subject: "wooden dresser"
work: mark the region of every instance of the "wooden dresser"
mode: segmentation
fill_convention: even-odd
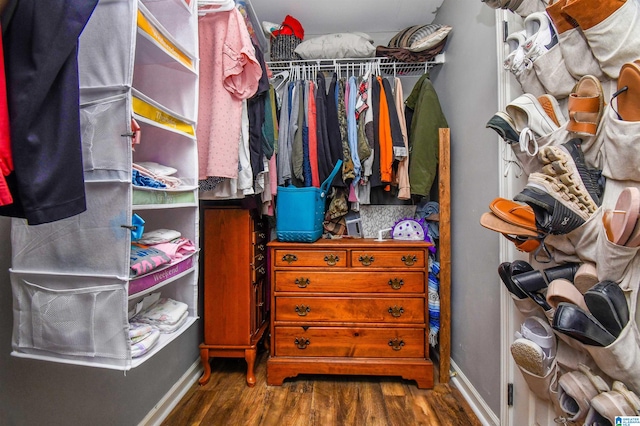
[[[254,368],[257,352],[257,347],[268,325],[267,294],[267,253],[268,231],[266,222],[258,218],[254,211],[232,206],[205,206],[203,208],[203,252],[202,261],[203,265],[204,333],[204,341],[200,346],[201,361],[204,368],[204,373],[199,382],[204,385],[208,382],[211,372],[209,361],[210,357],[244,357],[247,363],[247,384],[252,387],[256,382]]]
[[[398,376],[416,381],[418,388],[431,388],[433,384],[433,364],[429,358],[428,335],[428,243],[389,240],[380,242],[370,239],[321,240],[314,243],[290,243],[275,241],[270,242],[272,295],[271,322],[271,351],[267,366],[267,381],[269,385],[281,385],[285,378],[303,374],[330,374]]]

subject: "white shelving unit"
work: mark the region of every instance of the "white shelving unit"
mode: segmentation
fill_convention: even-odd
[[[11,274],[14,302],[13,356],[91,366],[127,370],[145,362],[195,323],[198,316],[198,253],[139,277],[130,278],[131,227],[133,214],[137,214],[145,220],[145,231],[164,228],[177,230],[197,246],[199,241],[198,178],[197,146],[195,136],[198,96],[198,42],[196,1],[184,0],[100,0],[80,39],[79,59],[82,139],[87,211],[75,217],[44,225],[28,226],[24,220],[14,219],[12,223],[12,263]],[[145,296],[159,292],[162,296],[188,304],[188,320],[174,333],[162,334],[154,348],[140,358],[132,358],[129,335],[129,313]],[[176,189],[151,189],[132,186],[132,162],[153,161],[176,169],[182,184]],[[132,117],[141,127],[139,144],[132,145]]]
[[[302,60],[268,61],[269,69],[274,73],[297,68],[303,74],[306,72],[335,72],[341,75],[348,73],[352,74],[359,72],[363,73],[367,69],[372,69],[379,70],[380,74],[400,77],[405,76],[418,76],[429,71],[433,66],[445,63],[445,53],[440,53],[430,60],[423,62],[402,62],[391,58],[383,57],[361,58],[321,59]]]

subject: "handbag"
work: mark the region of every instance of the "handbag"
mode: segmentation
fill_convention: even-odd
[[[298,60],[302,58],[295,52],[296,47],[301,43],[304,37],[304,30],[300,22],[291,16],[287,15],[277,31],[273,31],[270,43],[270,60],[274,61],[287,60]]]
[[[293,185],[278,188],[276,203],[276,234],[278,240],[289,242],[314,242],[322,236],[326,205],[326,195],[330,185],[342,165],[342,160],[338,160],[329,177],[321,184],[320,188],[312,187],[304,187],[300,188]]]

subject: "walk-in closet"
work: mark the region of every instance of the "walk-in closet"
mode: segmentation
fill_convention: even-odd
[[[640,344],[638,302],[640,227],[640,163],[635,152],[640,116],[640,0],[369,0],[306,2],[288,0],[7,0],[0,0],[0,76],[0,289],[0,424],[7,425],[409,425],[597,425],[640,424]]]

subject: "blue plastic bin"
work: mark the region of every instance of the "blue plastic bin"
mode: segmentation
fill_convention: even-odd
[[[326,194],[331,183],[341,167],[343,161],[339,159],[331,174],[322,184],[320,188],[310,187],[297,187],[293,185],[286,187],[278,187],[276,203],[276,234],[278,240],[288,242],[314,242],[322,236],[326,204]]]

